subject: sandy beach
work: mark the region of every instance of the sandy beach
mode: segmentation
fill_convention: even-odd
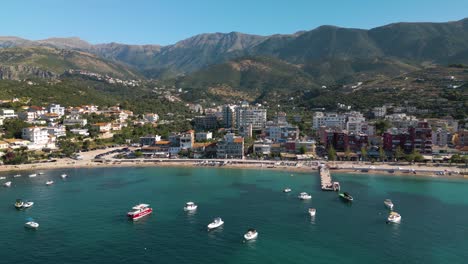
[[[100,160],[96,161],[94,157],[100,154],[106,153],[119,148],[110,148],[103,150],[98,150],[81,153],[83,159],[77,160],[66,158],[58,159],[53,162],[15,165],[4,165],[0,166],[0,172],[31,171],[36,171],[53,169],[74,168],[124,167],[156,167],[160,166],[169,167],[220,167],[229,168],[252,169],[284,170],[294,172],[316,172],[318,164],[325,163],[330,167],[331,172],[357,174],[369,173],[374,174],[403,175],[415,175],[437,177],[464,178],[468,179],[468,175],[463,175],[466,169],[453,166],[436,166],[421,164],[406,164],[402,163],[394,164],[383,163],[347,162],[304,161],[282,161],[240,160],[225,160],[203,159],[116,159],[112,158],[113,153],[105,156]]]

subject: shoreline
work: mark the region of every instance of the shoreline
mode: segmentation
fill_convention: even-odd
[[[273,161],[255,161],[223,160],[230,163],[220,166],[213,162],[221,162],[218,160],[173,160],[168,159],[148,160],[104,160],[101,162],[97,162],[90,160],[73,160],[69,158],[57,160],[57,162],[14,165],[4,165],[0,167],[0,173],[16,172],[23,171],[39,171],[44,170],[67,169],[111,168],[116,167],[128,168],[135,167],[170,167],[193,168],[202,167],[211,168],[248,169],[259,169],[306,173],[317,172],[317,166],[311,165],[320,161],[315,161],[307,163],[299,162],[285,162],[285,164],[299,164],[299,166],[285,165],[278,165]],[[401,165],[398,167],[388,164],[374,164],[372,169],[364,166],[350,166],[345,163],[335,163],[330,169],[332,173],[357,174],[376,174],[390,176],[418,176],[435,178],[464,179],[468,179],[468,175],[457,173],[461,169],[450,167],[411,166]],[[216,164],[200,166],[201,162],[208,162],[205,164]],[[439,172],[446,172],[446,174],[435,174]]]

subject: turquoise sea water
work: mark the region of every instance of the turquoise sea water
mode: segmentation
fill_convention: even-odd
[[[52,170],[33,178],[27,178],[28,172],[23,172],[23,177],[13,179],[11,174],[5,174],[13,183],[11,188],[0,188],[0,263],[341,263],[466,263],[468,256],[468,181],[464,180],[390,176],[332,174],[342,184],[342,190],[350,192],[356,198],[352,205],[341,202],[336,193],[320,191],[318,173],[294,173],[282,171],[198,168],[100,168],[86,169]],[[127,220],[126,213],[132,206],[141,202],[150,203],[155,213],[134,223]],[[402,216],[401,224],[385,224],[387,212],[382,202],[385,198],[393,199],[396,209]],[[18,211],[12,206],[17,198],[35,201],[34,208]],[[225,222],[223,229],[207,232],[206,225],[219,215]],[[243,235],[249,227],[257,228],[259,235],[257,241],[244,243]],[[38,230],[28,230],[23,227],[26,217],[33,217],[40,225]],[[183,211],[184,203],[191,200],[199,205],[197,212],[191,215]],[[296,194],[303,191],[309,192],[313,197],[311,201],[299,201]],[[317,207],[317,215],[313,220],[306,211],[310,207]],[[294,190],[287,195],[281,191],[287,186]],[[44,182],[50,179],[55,181],[54,186],[46,186]],[[63,172],[70,176],[63,181],[60,177]]]

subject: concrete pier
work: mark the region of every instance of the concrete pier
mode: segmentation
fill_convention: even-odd
[[[321,189],[324,191],[338,191],[340,190],[340,186],[339,182],[333,182],[330,172],[329,167],[328,169],[325,165],[321,165],[320,167],[319,165],[319,171],[321,182]]]

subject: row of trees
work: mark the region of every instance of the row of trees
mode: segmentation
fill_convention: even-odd
[[[397,147],[396,151],[392,154],[391,158],[387,156],[387,152],[382,148],[384,147],[379,147],[378,160],[382,162],[386,161],[390,158],[397,161],[405,160],[409,162],[422,162],[424,159],[422,155],[417,151],[413,150],[413,152],[406,154],[401,147]],[[337,160],[337,154],[335,149],[331,145],[328,149],[328,159],[333,161]],[[361,148],[360,159],[363,161],[369,160],[368,150],[365,147]],[[344,157],[347,161],[351,159],[352,153],[349,147],[344,151]],[[375,160],[375,157],[371,157],[371,160]]]

